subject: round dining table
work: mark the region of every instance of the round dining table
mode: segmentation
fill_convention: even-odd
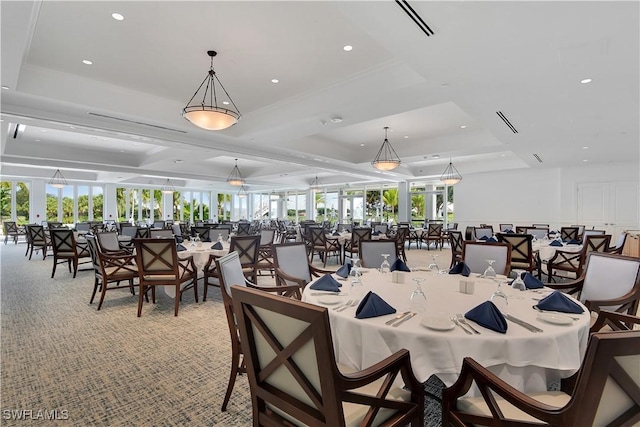
[[[551,245],[551,240],[537,240],[532,243],[532,247],[533,251],[538,253],[540,260],[545,261],[551,259],[555,254],[557,250],[561,250],[567,252],[577,253],[583,250],[583,245],[579,245],[569,244],[571,245],[565,243],[561,246],[557,246]]]
[[[398,326],[385,324],[396,315],[390,315],[361,319],[355,317],[357,304],[342,310],[333,310],[336,306],[358,298],[353,298],[355,291],[351,290],[351,278],[342,281],[341,293],[332,295],[305,287],[303,301],[327,307],[337,361],[356,369],[362,369],[375,363],[403,348],[409,349],[413,370],[417,378],[424,383],[434,373],[449,387],[459,376],[464,357],[470,356],[515,387],[526,392],[546,390],[549,383],[571,375],[578,370],[585,353],[589,334],[590,316],[585,307],[583,314],[570,316],[542,314],[532,308],[537,301],[551,293],[550,289],[520,291],[512,288],[506,282],[500,286],[508,299],[493,299],[499,309],[542,330],[542,332],[533,332],[511,321],[507,321],[507,331],[503,334],[483,327],[467,320],[480,334],[468,334],[449,320],[453,316],[464,313],[490,299],[498,285],[495,281],[478,277],[474,273],[469,277],[440,273],[433,271],[414,271],[395,276],[403,284],[392,282],[393,273],[382,273],[374,269],[362,269],[363,292],[358,290],[359,297],[371,290],[400,313],[409,312],[417,314]],[[417,285],[413,278],[423,278],[422,288],[426,297],[426,310],[417,313],[410,302],[410,297]],[[460,280],[473,282],[473,293],[461,293]]]

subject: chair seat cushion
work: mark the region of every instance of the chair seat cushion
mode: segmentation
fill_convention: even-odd
[[[175,275],[171,274],[161,274],[157,275],[145,275],[143,276],[144,280],[149,281],[163,281],[176,280],[176,279]]]
[[[457,409],[462,412],[472,414],[492,417],[491,413],[483,398],[481,396],[477,397],[471,397],[459,399],[457,403]],[[559,391],[551,391],[547,392],[529,394],[530,397],[542,403],[560,408],[565,406],[569,401],[571,396]],[[531,416],[517,408],[498,396],[494,394],[497,403],[506,418],[523,421],[536,422],[540,422],[540,420]]]
[[[133,277],[137,277],[137,271],[135,271],[135,266],[133,266],[128,268],[133,268],[133,270],[123,269],[125,268],[113,267],[107,267],[105,268],[105,272],[110,278],[117,277],[129,277],[129,276]]]

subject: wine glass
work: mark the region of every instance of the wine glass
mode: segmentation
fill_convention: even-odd
[[[503,280],[498,279],[494,277],[493,276],[492,280],[497,283],[498,287],[497,287],[496,291],[493,292],[490,298],[490,301],[494,302],[494,298],[500,298],[504,300],[505,305],[508,305],[508,298],[506,294],[502,291],[501,286]]]
[[[518,290],[523,291],[527,290],[526,286],[522,278],[522,274],[525,272],[521,270],[514,270],[514,273],[516,273],[516,277],[513,282],[512,281],[511,287]]]
[[[355,298],[361,298],[363,295],[363,284],[361,278],[361,268],[360,259],[353,257],[352,262],[351,275],[353,275],[353,280],[352,278],[351,284],[350,295]]]
[[[223,242],[223,240],[222,233],[218,233],[217,242],[219,242],[221,245]]]
[[[439,272],[439,267],[437,263],[437,259],[438,255],[432,255],[432,261],[429,265],[427,270]]]
[[[388,258],[390,254],[382,254],[380,255],[384,258],[382,263],[381,264],[380,269],[381,273],[385,274],[390,272],[390,265],[388,261]]]
[[[426,312],[427,308],[427,303],[426,296],[423,290],[421,285],[426,279],[422,277],[416,277],[411,279],[417,283],[417,287],[412,293],[410,300],[410,305],[412,310],[419,313]]]
[[[493,262],[494,264],[495,260],[485,260],[488,264],[488,266],[484,272],[481,276],[481,277],[485,278],[494,279],[497,277],[496,272],[493,267]]]

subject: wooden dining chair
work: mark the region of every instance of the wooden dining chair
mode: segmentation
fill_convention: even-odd
[[[612,310],[629,314],[637,314],[640,298],[640,258],[592,251],[587,256],[583,273],[576,280],[564,283],[549,283],[547,286],[573,295],[593,311],[600,309]]]
[[[249,223],[240,222],[238,225],[236,236],[246,236],[250,234],[250,230],[251,224]]]
[[[485,242],[465,241],[463,244],[462,260],[468,265],[472,273],[482,274],[488,266],[487,260],[494,260],[493,267],[496,273],[508,276],[511,268],[511,244],[504,242]]]
[[[547,227],[528,227],[526,228],[525,229],[525,234],[530,234],[534,236],[536,240],[542,240],[547,238],[549,233],[549,228]]]
[[[483,227],[474,227],[474,237],[472,237],[476,240],[479,240],[483,238],[488,238],[493,237],[494,232],[493,231],[493,227],[489,226],[485,226]]]
[[[362,268],[379,268],[383,260],[382,254],[388,254],[389,256],[387,259],[389,265],[393,265],[398,258],[397,247],[394,241],[384,240],[362,240],[360,243],[360,249],[359,256]]]
[[[94,286],[90,301],[92,305],[97,292],[100,291],[100,297],[97,309],[99,311],[103,304],[107,290],[128,288],[131,294],[135,296],[134,280],[138,278],[138,269],[135,263],[135,255],[131,254],[109,254],[100,252],[94,235],[86,235],[87,243],[94,270]],[[126,282],[126,285],[121,285],[121,282]]]
[[[635,325],[640,325],[640,317],[613,311],[603,310],[596,310],[597,316],[596,320],[592,325],[589,332],[592,333],[603,331],[629,331],[634,329]]]
[[[3,225],[4,243],[6,245],[10,237],[14,242],[14,244],[17,244],[20,235],[25,233],[21,233],[15,221],[3,221]]]
[[[587,236],[584,242],[581,252],[571,252],[560,249],[556,250],[554,256],[545,262],[547,269],[547,273],[548,277],[547,282],[551,282],[555,281],[557,277],[564,279],[568,277],[576,279],[582,274],[587,255],[591,252],[605,252],[609,245],[611,235],[595,235],[593,236]],[[568,276],[558,276],[558,271],[574,275],[574,277]]]
[[[82,264],[91,262],[90,255],[87,244],[77,244],[74,233],[71,229],[59,228],[50,230],[51,245],[53,253],[53,265],[51,278],[54,278],[57,265],[64,262],[68,263],[69,272],[72,272],[73,266],[73,278],[75,278],[78,270],[79,264]]]
[[[220,258],[217,258],[215,262],[219,275],[221,293],[231,340],[232,353],[231,364],[231,371],[226,392],[223,401],[221,410],[225,412],[230,399],[237,375],[246,373],[245,367],[236,320],[231,292],[231,286],[244,286],[268,292],[278,292],[287,297],[292,298],[301,299],[301,295],[300,288],[296,285],[291,286],[265,287],[259,287],[248,281],[244,275],[241,263],[237,252],[232,252]]]
[[[120,242],[118,238],[118,234],[114,231],[112,232],[100,232],[95,235],[97,240],[98,246],[100,251],[104,253],[119,254],[129,254],[133,252],[132,247],[123,246]]]
[[[172,229],[159,229],[153,228],[149,230],[150,234],[150,238],[175,238],[174,234]]]
[[[463,248],[463,241],[462,232],[454,230],[450,230],[448,234],[449,234],[449,238],[451,250],[451,261],[450,268],[454,266],[458,262],[462,260]]]
[[[332,271],[320,269],[312,265],[309,261],[305,244],[301,242],[287,242],[273,245],[272,249],[274,262],[276,286],[284,286],[295,285],[302,289],[312,280],[325,274],[329,274],[333,273]]]
[[[500,225],[499,223],[499,228],[500,232],[505,233],[508,231],[512,231],[515,232],[514,225],[512,224],[505,223],[501,223]]]
[[[532,243],[533,236],[528,234],[502,233],[498,233],[497,236],[499,242],[509,243],[511,246],[511,269],[526,270],[532,273],[537,268],[533,252]]]
[[[351,239],[345,243],[344,248],[344,253],[342,261],[344,263],[348,253],[351,257],[355,254],[359,254],[359,245],[361,240],[371,240],[371,229],[367,227],[354,227],[351,231]]]
[[[399,226],[396,231],[394,238],[396,245],[396,250],[398,257],[402,258],[405,263],[407,262],[406,250],[405,250],[410,230],[408,226]]]
[[[210,228],[205,226],[200,227],[194,226],[195,227],[191,227],[191,236],[194,237],[196,236],[200,238],[200,240],[205,241],[210,241],[211,239],[211,235]],[[217,235],[214,230],[214,236],[218,237],[217,236]]]
[[[335,256],[340,263],[341,257],[341,247],[337,239],[328,239],[325,230],[321,227],[314,226],[308,228],[311,240],[310,255],[310,262],[316,253],[323,262],[325,268],[329,256]]]
[[[248,278],[254,283],[257,283],[257,267],[260,245],[260,236],[232,236],[229,248],[229,252],[237,252],[245,275]]]
[[[616,246],[610,246],[606,251],[606,252],[621,255],[623,251],[626,241],[628,234],[625,230],[619,236],[616,242]]]
[[[135,240],[136,256],[136,262],[138,270],[140,292],[139,292],[137,317],[141,317],[143,299],[151,289],[152,301],[155,305],[155,290],[157,286],[175,286],[174,316],[178,316],[179,305],[183,293],[189,289],[193,289],[195,302],[198,303],[197,282],[197,272],[192,256],[182,259],[178,259],[175,239],[147,238]]]
[[[560,232],[560,236],[563,241],[569,241],[574,240],[578,241],[581,240],[581,236],[579,232],[579,228],[577,227],[561,227]]]
[[[327,308],[313,305],[244,287],[231,286],[232,296],[251,394],[254,425],[275,426],[304,425],[322,427],[368,426],[375,425],[424,427],[424,386],[414,377],[408,351],[403,349],[372,366],[360,371],[346,373],[336,362]]]
[[[464,427],[479,425],[508,427],[539,426],[581,427],[586,426],[633,426],[640,422],[640,337],[640,331],[597,332],[590,336],[584,359],[580,369],[573,377],[562,381],[561,390],[538,393],[524,393],[511,386],[471,358],[464,358],[461,375],[454,384],[443,391],[442,416],[443,425]],[[482,395],[475,397],[465,396],[473,384],[477,387]]]
[[[272,250],[276,233],[276,229],[265,229],[260,230],[259,250],[256,268],[259,274],[266,270],[274,278],[274,264]]]
[[[49,235],[45,231],[42,225],[31,224],[26,226],[27,236],[27,251],[29,254],[29,261],[32,257],[33,251],[42,250],[43,260],[45,259],[47,254],[47,250],[51,243]]]
[[[442,229],[443,225],[438,223],[434,224],[429,223],[427,229],[427,233],[422,235],[422,240],[427,246],[428,251],[430,248],[431,242],[435,242],[435,249],[438,249],[438,244],[442,250],[444,238],[443,240]]]

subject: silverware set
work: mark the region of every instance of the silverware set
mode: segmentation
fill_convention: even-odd
[[[463,315],[460,313],[459,313],[455,315],[458,322],[466,326],[475,334],[480,334],[480,332],[474,328],[471,324],[467,322]]]
[[[412,318],[413,317],[418,314],[416,312],[406,311],[395,316],[391,319],[385,322],[386,325],[390,325],[391,326],[396,327]]]
[[[450,320],[454,322],[454,324],[461,328],[465,333],[469,335],[473,335],[473,332],[472,332],[464,327],[458,320],[459,319],[455,316],[451,316],[450,319]]]
[[[356,306],[359,302],[358,298],[353,300],[348,300],[350,301],[346,304],[335,309],[336,311],[340,312],[345,310],[348,308]]]
[[[503,313],[503,316],[508,320],[532,332],[536,333],[543,332],[543,330],[533,325],[515,317],[509,314]]]

